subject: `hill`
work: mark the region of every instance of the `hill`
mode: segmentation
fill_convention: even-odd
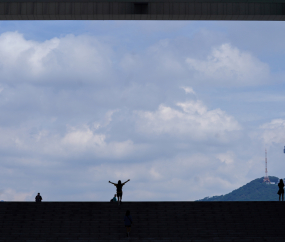
[[[207,197],[203,199],[197,200],[198,201],[278,201],[279,197],[277,193],[278,191],[278,186],[273,184],[267,184],[263,183],[263,177],[254,180],[228,194],[219,196]],[[277,183],[279,179],[279,178],[273,176],[269,176],[270,181],[273,182]]]

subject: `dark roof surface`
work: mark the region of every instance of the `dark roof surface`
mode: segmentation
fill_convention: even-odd
[[[260,20],[264,21],[281,20],[285,20],[285,0],[206,0],[114,0],[0,0],[0,20],[248,20]]]
[[[124,225],[124,217],[126,210],[130,210],[133,221],[131,235],[131,241],[177,241],[233,241],[243,242],[248,241],[284,241],[284,225],[279,222],[285,212],[285,202],[279,202],[123,202],[119,207],[117,203],[105,202],[44,202],[40,203],[30,202],[2,202],[0,208],[0,241],[88,241],[124,241],[126,237],[126,229]]]
[[[59,3],[64,2],[106,2],[110,3],[115,2],[132,2],[132,3],[136,2],[140,3],[147,2],[145,3],[162,2],[170,2],[174,3],[176,2],[180,2],[189,3],[187,2],[196,3],[285,3],[285,0],[0,0],[0,2],[6,2],[10,3],[17,2],[36,2],[40,3],[45,2],[55,2]]]

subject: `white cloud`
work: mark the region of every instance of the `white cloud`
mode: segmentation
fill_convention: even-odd
[[[263,174],[263,161],[258,154],[258,148],[253,149],[251,143],[242,136],[242,127],[233,115],[222,110],[233,110],[232,102],[223,102],[224,108],[209,108],[201,101],[181,101],[181,87],[189,97],[197,98],[193,87],[202,85],[201,96],[207,95],[207,102],[214,106],[222,95],[218,88],[209,93],[205,84],[214,82],[219,86],[233,85],[242,86],[264,83],[270,74],[268,65],[263,63],[251,54],[228,44],[220,45],[224,40],[213,44],[195,40],[195,33],[189,37],[161,36],[150,41],[143,38],[138,41],[132,32],[125,40],[112,37],[85,35],[54,35],[45,41],[27,40],[23,35],[16,32],[7,32],[0,35],[0,68],[1,80],[0,93],[0,121],[1,183],[6,185],[4,200],[34,200],[37,191],[43,192],[44,199],[55,200],[106,200],[116,189],[112,186],[107,190],[109,180],[132,180],[124,188],[124,200],[188,200],[226,193]],[[266,135],[266,139],[272,142],[276,135],[282,142],[283,126],[276,121],[273,129],[266,126],[260,130],[274,134]],[[227,95],[231,95],[236,91],[232,88]],[[247,113],[240,102],[240,110]],[[198,59],[206,54],[208,59]],[[218,47],[208,51],[214,44]],[[256,145],[261,146],[259,139]],[[248,173],[250,178],[246,179]],[[32,196],[30,190],[34,191]]]
[[[41,43],[34,41],[25,39],[22,34],[15,32],[7,32],[0,35],[0,72],[3,79],[22,81],[35,81],[39,82],[46,81],[54,81],[54,77],[59,81],[66,81],[79,80],[82,82],[99,82],[110,77],[110,67],[112,66],[111,55],[111,49],[107,46],[93,37],[84,35],[78,36],[69,35],[59,38],[52,38]],[[15,68],[18,72],[14,72]]]
[[[185,92],[187,94],[194,94],[195,95],[196,94],[194,90],[192,89],[194,88],[188,87],[181,87]]]
[[[67,133],[62,140],[63,145],[64,144],[67,144],[75,146],[84,146],[82,147],[91,146],[99,146],[99,147],[105,144],[105,135],[99,134],[93,134],[93,132],[87,127],[86,127],[82,130],[78,130],[74,129]]]
[[[190,69],[196,71],[195,77],[202,80],[205,80],[210,83],[214,81],[215,83],[222,84],[228,86],[249,86],[253,85],[264,84],[269,78],[270,70],[267,64],[262,62],[247,52],[241,51],[237,48],[233,47],[229,44],[223,44],[217,48],[213,48],[212,53],[208,55],[207,60],[200,60],[192,58],[187,58],[186,61]]]
[[[221,153],[216,155],[216,156],[220,161],[226,163],[224,164],[229,164],[234,163],[234,155],[232,151],[228,151],[225,153]]]
[[[0,150],[13,151],[15,157],[21,154],[26,153],[31,154],[30,163],[36,165],[40,162],[31,158],[38,155],[43,156],[51,156],[59,158],[57,159],[79,157],[83,155],[91,157],[94,159],[102,157],[116,160],[125,157],[145,151],[146,146],[140,144],[136,145],[130,138],[122,141],[108,140],[106,134],[93,131],[91,129],[88,125],[82,125],[79,127],[73,127],[69,126],[63,137],[57,133],[50,132],[44,129],[40,130],[32,135],[30,127],[22,127],[17,129],[5,128],[7,129],[0,128]],[[20,163],[26,163],[29,161],[21,159]]]
[[[113,114],[119,111],[119,109],[115,109],[117,110],[113,110],[107,111],[107,113],[105,115],[103,122],[102,121],[100,125],[98,126],[100,127],[105,127],[109,125],[111,123]]]
[[[189,136],[190,139],[204,140],[208,138],[213,138],[224,139],[227,132],[236,131],[241,129],[241,127],[235,119],[220,109],[211,110],[207,110],[207,107],[199,100],[197,101],[189,101],[175,104],[183,110],[181,110],[172,108],[161,104],[156,112],[140,111],[135,112],[139,117],[137,124],[138,129],[143,133],[154,134],[162,134],[166,133],[171,135],[180,136]]]
[[[114,141],[106,142],[106,135],[93,132],[88,126],[84,126],[81,128],[77,128],[71,127],[70,129],[60,141],[61,147],[65,149],[65,152],[70,153],[76,153],[80,155],[82,153],[89,152],[93,153],[96,157],[105,157],[118,159],[139,151],[140,147],[135,145],[130,139],[120,142]]]
[[[264,124],[259,127],[263,131],[261,135],[261,137],[263,141],[266,145],[270,145],[274,143],[280,143],[284,144],[285,142],[285,120],[283,119],[275,119],[268,123],[266,123]]]
[[[49,55],[49,53],[58,48],[60,41],[57,37],[50,40],[40,43],[30,40],[24,39],[23,35],[16,32],[7,32],[0,35],[0,63],[3,68],[2,71],[6,69],[11,70],[11,67],[17,66],[18,72],[21,68],[23,72],[25,68],[28,68],[26,74],[30,73],[36,75],[43,71],[44,68],[43,63],[44,58]]]
[[[33,195],[36,193],[33,191],[27,192],[17,191],[13,190],[15,189],[8,188],[7,189],[3,189],[0,193],[0,200],[7,201],[29,201],[33,200]]]

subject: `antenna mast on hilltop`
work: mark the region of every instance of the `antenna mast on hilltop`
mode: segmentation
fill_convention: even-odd
[[[270,181],[268,177],[267,164],[267,151],[265,148],[265,176],[263,182],[267,183],[265,184],[270,184]]]

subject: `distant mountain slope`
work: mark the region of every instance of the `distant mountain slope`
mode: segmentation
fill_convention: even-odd
[[[207,197],[197,201],[278,201],[279,197],[277,193],[278,191],[278,186],[273,184],[267,184],[263,183],[263,177],[254,180],[228,194],[219,196]],[[270,181],[273,182],[277,183],[279,179],[279,178],[273,176],[269,176]]]

